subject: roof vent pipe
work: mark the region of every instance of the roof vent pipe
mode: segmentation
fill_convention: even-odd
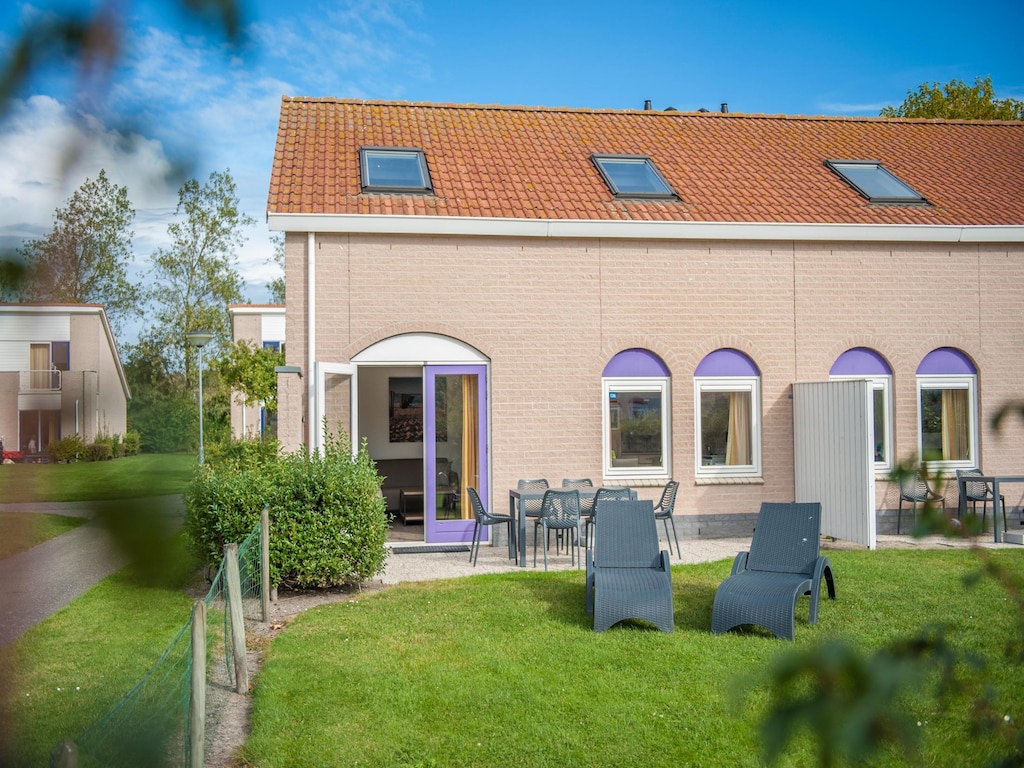
[[[727,113],[729,112],[728,103],[723,102],[720,109],[721,113]]]
[[[652,100],[648,99],[644,101],[644,105],[643,110],[648,111],[652,110]]]

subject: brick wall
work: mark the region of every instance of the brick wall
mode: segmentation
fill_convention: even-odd
[[[316,237],[316,359],[343,363],[378,340],[409,332],[445,334],[473,346],[491,361],[491,507],[505,509],[508,488],[520,477],[591,477],[601,482],[601,372],[611,356],[630,347],[643,347],[661,356],[672,372],[672,470],[681,487],[676,510],[721,527],[720,516],[756,513],[761,501],[793,499],[791,383],[826,379],[833,361],[848,348],[866,345],[885,355],[894,371],[895,456],[903,458],[917,450],[916,367],[933,348],[953,345],[971,356],[979,370],[981,460],[986,472],[1024,472],[1024,432],[1014,423],[996,434],[988,422],[1000,404],[1022,393],[1017,377],[1024,368],[1024,251],[993,245],[957,245],[687,242],[325,235]],[[745,352],[762,371],[763,479],[754,483],[698,484],[695,480],[693,371],[706,353],[729,346]],[[307,235],[289,234],[286,241],[288,364],[307,368],[306,299]],[[282,385],[279,435],[291,448],[309,440],[308,421],[302,421],[311,376]],[[887,481],[877,485],[878,509],[895,509],[897,497]],[[641,488],[641,497],[657,498],[658,487]]]

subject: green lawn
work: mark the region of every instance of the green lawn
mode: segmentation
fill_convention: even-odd
[[[41,766],[49,764],[49,752],[64,739],[77,739],[116,705],[160,659],[161,654],[189,618],[193,601],[183,588],[195,577],[196,563],[185,551],[182,535],[172,542],[178,554],[169,560],[177,565],[173,570],[163,570],[160,583],[149,580],[149,572],[127,568],[101,582],[57,614],[29,630],[14,645],[0,651],[0,766]],[[168,676],[171,684],[185,671]]]
[[[1002,673],[992,677],[995,714],[1024,719],[1024,665],[1005,663],[1004,648],[1019,636],[1018,617],[1006,596],[989,578],[967,590],[962,578],[979,567],[975,554],[965,551],[834,552],[838,602],[823,601],[818,625],[807,626],[807,599],[799,601],[796,642],[788,644],[757,631],[709,634],[713,590],[729,574],[730,562],[674,567],[676,631],[671,635],[625,624],[602,634],[594,633],[584,609],[583,572],[503,574],[403,585],[301,614],[271,646],[255,687],[253,733],[244,751],[248,766],[368,766],[750,766],[763,764],[759,726],[766,712],[767,692],[762,675],[780,655],[842,637],[867,652],[929,623],[946,623],[957,646],[978,650]],[[990,740],[971,735],[966,701],[956,698],[945,712],[921,681],[896,708],[922,737],[921,765],[985,764],[995,748]],[[818,762],[814,744],[806,737],[780,763],[800,767]],[[995,557],[1024,581],[1024,560],[1018,552],[1001,552]],[[876,765],[905,765],[906,757],[896,750],[882,755]]]
[[[50,514],[16,513],[0,512],[0,530],[3,534],[0,538],[0,560],[31,548],[49,539],[60,535],[86,522],[86,518]]]
[[[1024,664],[1003,654],[1020,648],[1020,617],[1008,595],[988,577],[967,588],[964,577],[979,570],[977,555],[965,550],[832,551],[839,600],[823,602],[818,625],[807,626],[807,599],[798,606],[796,642],[786,643],[756,630],[714,636],[708,631],[714,589],[729,573],[730,561],[674,567],[676,631],[669,635],[629,623],[597,635],[584,611],[583,572],[521,572],[401,585],[302,613],[274,640],[254,684],[253,732],[243,751],[247,766],[618,766],[763,766],[760,726],[768,707],[764,673],[781,657],[839,638],[868,653],[927,624],[943,623],[956,647],[977,651],[992,670],[992,714],[1013,724],[1024,718]],[[148,587],[131,570],[112,576],[0,654],[1,728],[0,765],[41,765],[60,739],[77,737],[114,705],[149,669],[189,615],[192,600],[180,588],[193,564],[183,555],[177,580]],[[1005,741],[972,733],[967,701],[954,695],[946,709],[929,694],[930,682],[922,679],[899,700],[892,718],[907,717],[920,737],[919,766],[986,765]],[[788,766],[817,765],[816,745],[805,735],[778,764]],[[1024,559],[1018,551],[1002,551],[992,557],[1024,584]],[[895,766],[909,763],[900,750],[883,753],[872,765]],[[983,680],[973,669],[967,679]]]
[[[180,494],[186,490],[197,458],[190,454],[141,454],[103,462],[81,462],[69,464],[24,464],[0,465],[0,498],[5,502],[42,502],[89,501]]]

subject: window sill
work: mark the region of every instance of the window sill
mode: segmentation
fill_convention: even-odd
[[[763,485],[764,481],[763,477],[757,476],[734,476],[732,477],[697,477],[693,483],[697,486],[728,485]]]
[[[672,479],[668,476],[660,477],[642,476],[640,477],[604,477],[601,484],[605,487],[630,487],[634,488],[647,487],[662,487]]]

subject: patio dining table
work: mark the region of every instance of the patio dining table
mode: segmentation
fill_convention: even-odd
[[[993,497],[992,501],[993,513],[994,542],[998,543],[1003,541],[1003,530],[1006,512],[1001,501],[1000,488],[1000,483],[1019,483],[1024,482],[1024,475],[966,475],[958,478],[959,502],[959,514],[961,518],[966,511],[966,482],[983,482],[988,484],[992,487]]]
[[[512,488],[509,492],[509,514],[517,520],[518,536],[518,558],[520,567],[526,567],[526,526],[527,518],[536,518],[540,515],[523,512],[530,501],[536,502],[538,509],[544,496],[545,490],[523,490]],[[579,491],[581,502],[585,499],[593,500],[601,487],[583,487],[570,489]],[[630,489],[630,499],[637,500],[637,493],[634,489]],[[567,490],[560,488],[555,488],[552,490]]]

